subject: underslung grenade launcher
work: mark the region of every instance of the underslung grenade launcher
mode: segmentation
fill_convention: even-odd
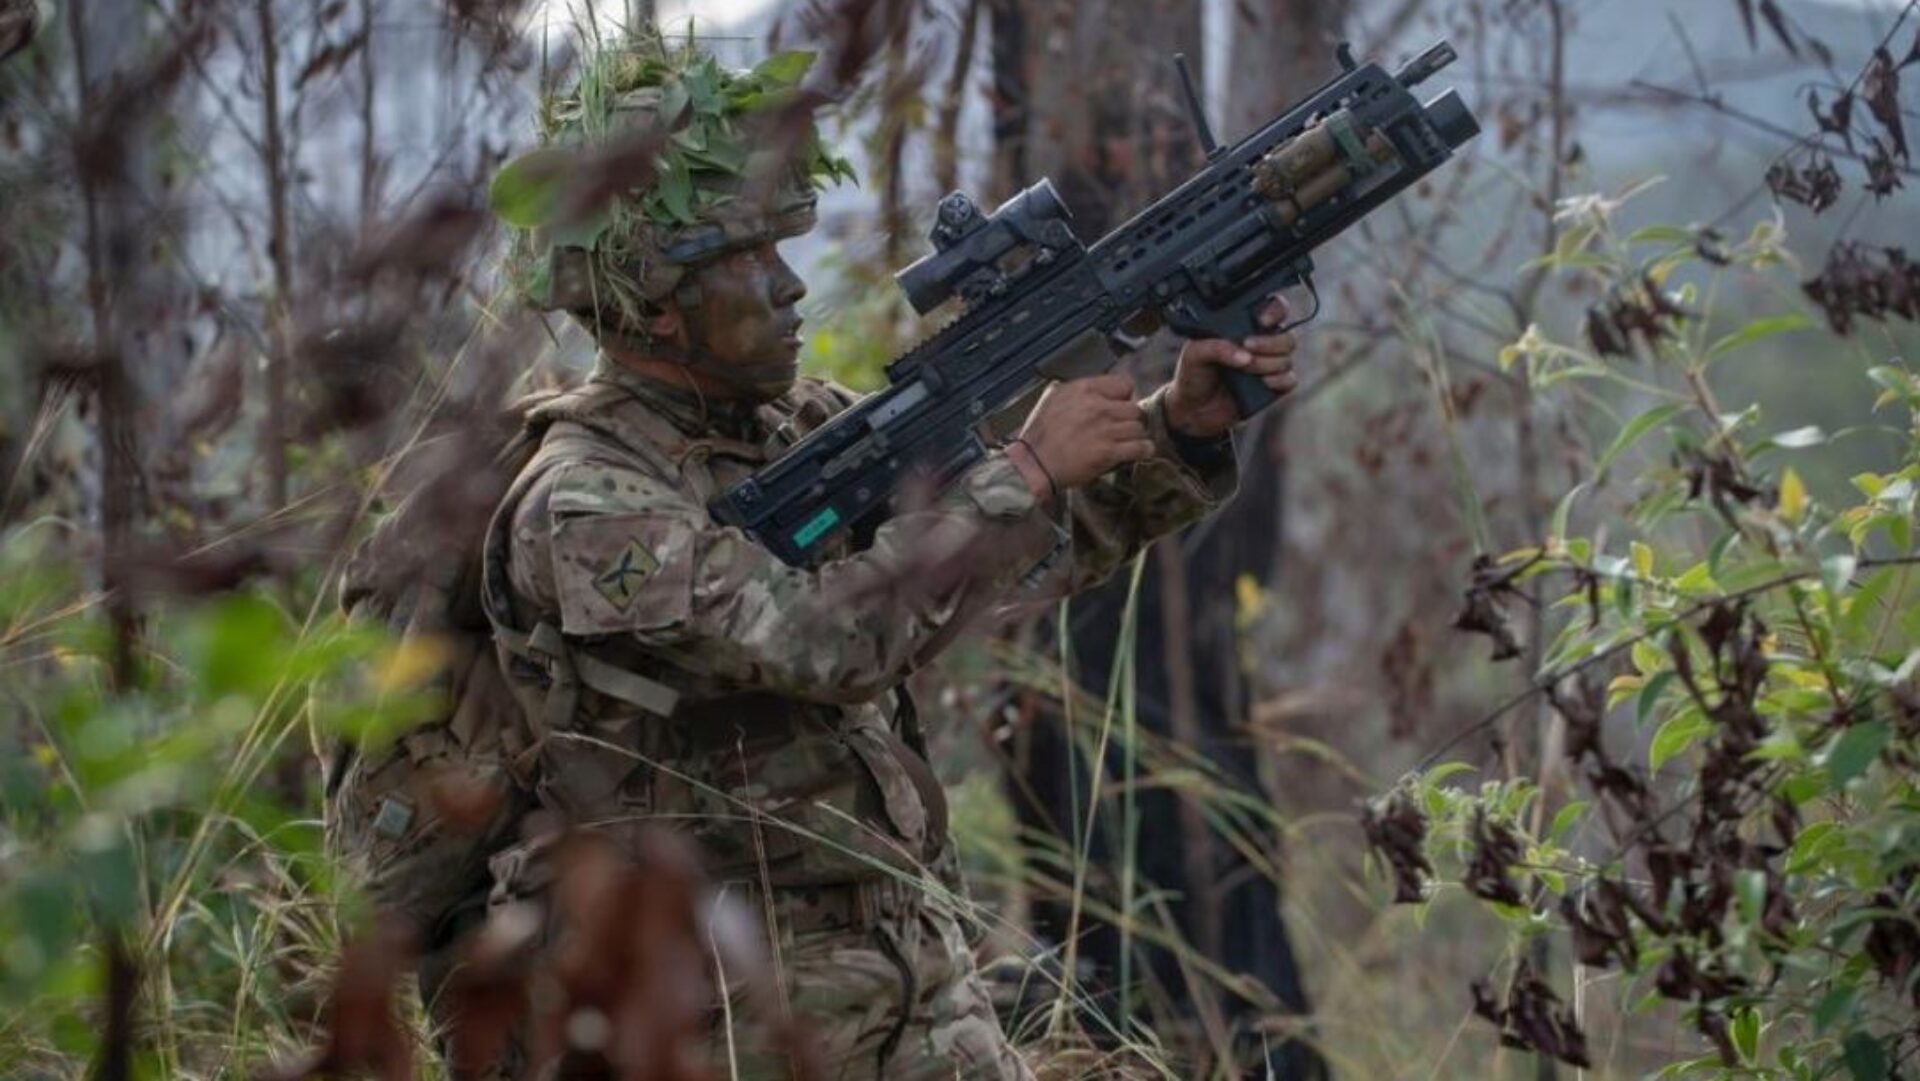
[[[1375,63],[1356,64],[1344,44],[1338,53],[1343,73],[1230,148],[1216,146],[1182,60],[1180,72],[1207,163],[1196,175],[1094,244],[1085,248],[1071,232],[1069,212],[1045,178],[987,215],[959,191],[942,199],[930,237],[936,250],[895,275],[910,303],[923,315],[957,295],[965,306],[958,318],[887,366],[889,386],[867,397],[715,500],[709,509],[719,522],[738,526],[789,565],[808,566],[830,537],[882,514],[906,478],[950,479],[986,455],[977,427],[1045,380],[1078,376],[1112,361],[1103,338],[1124,350],[1139,343],[1127,330],[1159,322],[1186,338],[1242,339],[1263,332],[1255,320],[1268,297],[1286,288],[1306,286],[1314,308],[1288,328],[1312,319],[1320,305],[1312,284],[1313,251],[1438,167],[1480,127],[1453,89],[1422,105],[1409,91],[1456,58],[1442,41],[1391,75]],[[1227,372],[1231,390],[1243,416],[1264,408],[1275,397],[1256,376]]]

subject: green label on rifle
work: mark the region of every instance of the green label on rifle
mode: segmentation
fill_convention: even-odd
[[[820,512],[792,536],[793,542],[802,549],[809,547],[839,523],[840,517],[834,508],[828,507]]]

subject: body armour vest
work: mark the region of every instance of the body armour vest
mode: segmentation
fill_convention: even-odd
[[[628,845],[644,827],[671,827],[700,843],[714,878],[785,887],[845,883],[929,865],[946,843],[946,807],[903,694],[876,701],[822,702],[714,674],[699,652],[649,646],[633,633],[562,634],[559,590],[590,582],[599,604],[643,628],[668,615],[644,610],[649,594],[635,585],[690,574],[691,554],[642,534],[557,552],[553,534],[586,515],[644,512],[650,498],[698,507],[853,402],[851,393],[810,379],[758,410],[717,412],[648,381],[604,368],[589,383],[535,411],[528,424],[542,432],[540,449],[520,474],[492,520],[486,544],[484,598],[505,675],[537,741],[534,789],[539,806]],[[557,583],[549,571],[553,558],[605,558],[586,574]],[[809,635],[794,651],[827,649],[826,638]]]

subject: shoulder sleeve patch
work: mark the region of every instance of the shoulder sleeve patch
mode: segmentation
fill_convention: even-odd
[[[696,524],[685,516],[669,512],[635,513],[627,512],[556,518],[553,528],[553,562],[563,633],[582,635],[647,632],[665,639],[684,626],[690,613],[699,534]]]
[[[594,579],[594,586],[608,602],[623,611],[627,609],[643,584],[660,566],[659,560],[643,546],[637,534],[617,556],[609,560]]]

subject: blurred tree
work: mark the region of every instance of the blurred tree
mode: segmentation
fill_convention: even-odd
[[[1065,5],[1037,0],[997,0],[992,11],[996,196],[1050,175],[1074,214],[1077,235],[1089,242],[1179,182],[1202,162],[1171,60],[1174,52],[1201,57],[1202,4]],[[1252,991],[1227,991],[1166,949],[1148,946],[1113,926],[1081,927],[1077,958],[1091,965],[1102,1007],[1123,1018],[1135,1009],[1135,983],[1161,1013],[1197,1023],[1211,1053],[1249,1060],[1267,1046],[1274,1077],[1293,1079],[1326,1077],[1324,1061],[1300,1040],[1270,1039],[1273,1015],[1305,1015],[1311,1010],[1281,913],[1279,885],[1211,828],[1199,798],[1151,785],[1129,815],[1104,808],[1090,851],[1096,865],[1139,877],[1138,892],[1169,890],[1168,916],[1196,953],[1252,980]],[[1251,700],[1237,642],[1234,598],[1242,578],[1264,584],[1275,569],[1281,505],[1280,410],[1272,410],[1238,438],[1245,469],[1241,493],[1225,511],[1150,554],[1140,588],[1134,676],[1139,723],[1221,767],[1245,791],[1259,791],[1259,764],[1244,734]],[[1347,4],[1267,0],[1232,5],[1226,123],[1215,125],[1222,140],[1236,139],[1326,77]],[[1022,814],[1030,826],[1078,835],[1087,764],[1057,727],[1042,724],[1026,733]],[[1123,577],[1072,605],[1068,630],[1077,679],[1093,695],[1104,696],[1123,636],[1129,583]],[[1178,343],[1160,340],[1132,359],[1145,386],[1163,378]],[[1035,913],[1038,930],[1058,940],[1074,932],[1069,906],[1042,904]],[[1267,832],[1253,840],[1277,867],[1280,838]]]

